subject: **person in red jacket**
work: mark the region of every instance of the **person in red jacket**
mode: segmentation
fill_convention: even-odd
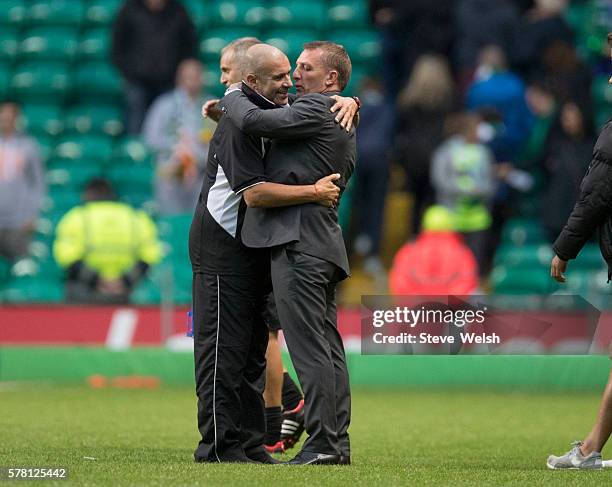
[[[396,295],[467,295],[472,293],[478,288],[478,266],[474,256],[468,247],[464,244],[460,235],[453,230],[452,216],[448,210],[441,206],[432,206],[424,213],[422,231],[414,242],[405,244],[396,254],[390,274],[390,292]]]

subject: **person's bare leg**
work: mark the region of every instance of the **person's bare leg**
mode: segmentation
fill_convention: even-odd
[[[583,442],[580,449],[583,455],[587,455],[593,452],[601,452],[601,451],[612,433],[612,369],[603,395],[596,423],[591,431]]]
[[[266,353],[266,382],[263,394],[266,408],[273,407],[281,407],[282,401],[283,371],[284,371],[280,347],[278,340],[278,332],[269,331],[269,336],[268,347]]]

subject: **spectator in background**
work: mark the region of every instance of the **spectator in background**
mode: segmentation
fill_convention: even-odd
[[[424,55],[418,59],[407,84],[400,93],[397,100],[397,110],[396,139],[394,145],[394,157],[406,171],[408,190],[413,194],[412,217],[412,235],[416,235],[420,230],[421,215],[425,207],[433,202],[434,197],[430,179],[430,170],[431,156],[442,140],[444,120],[453,107],[455,96],[455,87],[447,61],[441,56]]]
[[[494,180],[494,157],[490,150],[478,140],[478,130],[480,119],[474,114],[462,113],[449,116],[447,123],[447,131],[451,136],[434,152],[431,170],[431,179],[436,195],[436,202],[449,210],[453,216],[455,229],[464,237],[465,242],[476,258],[482,276],[486,268],[486,254],[487,230],[492,222],[488,206],[495,189]]]
[[[589,164],[595,139],[595,129],[592,115],[578,104],[574,102],[566,102],[561,107],[558,118],[552,129],[546,144],[544,164],[548,174],[547,181],[547,188],[544,193],[543,206],[545,212],[542,216],[542,222],[550,238],[554,239],[562,230],[569,216],[580,193],[580,184]]]
[[[591,86],[592,82],[592,77],[591,68],[584,63],[579,57],[574,46],[564,42],[559,41],[552,44],[543,53],[541,69],[540,74],[548,80],[552,85],[555,96],[560,102],[575,100],[592,112]]]
[[[528,139],[518,159],[518,165],[526,170],[537,171],[541,165],[546,142],[554,121],[558,112],[558,104],[554,95],[550,84],[544,79],[534,79],[530,83],[526,90],[526,100],[530,111],[534,119],[533,127]]]
[[[197,37],[194,25],[182,4],[176,0],[127,0],[119,12],[113,26],[112,43],[112,61],[124,77],[127,118],[127,131],[131,134],[139,134],[147,109],[156,97],[173,88],[177,66],[182,60],[197,56]]]
[[[479,56],[482,49],[488,45],[499,45],[504,52],[510,52],[518,24],[520,19],[518,10],[511,0],[460,0],[457,5],[454,19],[456,35],[454,45],[454,58],[458,70],[460,87],[462,90],[470,81],[479,61]]]
[[[466,106],[468,110],[486,112],[492,129],[488,143],[497,160],[511,162],[515,161],[528,137],[533,123],[533,119],[526,102],[524,83],[518,76],[509,71],[506,57],[503,50],[500,46],[490,45],[482,49],[479,54],[479,59],[474,81],[469,88],[467,93]]]
[[[189,59],[181,62],[177,71],[176,89],[161,96],[154,102],[145,119],[143,130],[143,136],[146,142],[156,153],[157,170],[156,177],[156,199],[160,214],[172,214],[193,212],[201,187],[204,167],[208,152],[208,143],[214,130],[213,126],[206,128],[206,124],[213,125],[209,120],[203,120],[201,116],[201,107],[204,101],[202,93],[202,66],[197,59]]]
[[[568,4],[568,0],[535,0],[534,5],[523,17],[516,32],[512,50],[508,51],[511,57],[512,65],[528,78],[541,66],[543,56],[546,50],[555,43],[560,41],[568,45],[573,45],[573,33],[563,15]]]
[[[363,82],[360,92],[361,105],[360,112],[360,121],[357,131],[357,163],[354,178],[353,206],[357,214],[357,233],[354,243],[354,250],[365,258],[364,269],[373,275],[383,271],[379,256],[380,243],[390,166],[389,149],[392,143],[394,124],[394,109],[388,98],[384,96],[380,81],[367,77]]]
[[[384,82],[385,94],[393,99],[408,78],[417,58],[424,54],[431,53],[447,56],[449,52],[453,36],[453,28],[452,15],[455,0],[439,0],[435,1],[427,0],[370,0],[370,16],[373,24],[381,30],[382,36],[382,71]]]
[[[20,105],[14,101],[5,101],[0,104],[0,256],[13,260],[28,254],[28,245],[38,217],[44,192],[43,170],[38,147],[34,139],[17,131],[17,124],[20,113]]]
[[[161,247],[157,237],[156,226],[147,214],[128,205],[114,200],[114,194],[108,182],[103,179],[93,179],[86,186],[83,196],[84,204],[73,208],[64,215],[57,226],[53,252],[57,263],[67,271],[66,297],[68,301],[78,303],[119,304],[128,302],[130,292],[138,281],[145,275],[150,266],[158,262],[161,257]]]
[[[432,206],[424,212],[422,230],[415,242],[403,246],[396,255],[390,274],[390,292],[395,295],[467,295],[472,293],[478,288],[478,265],[470,249],[464,244],[460,235],[454,231],[453,216],[444,206]]]

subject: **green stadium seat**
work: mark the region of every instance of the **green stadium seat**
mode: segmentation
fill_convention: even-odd
[[[72,61],[76,53],[78,44],[77,39],[77,31],[73,29],[58,27],[41,27],[30,29],[22,34],[19,50],[19,58],[23,61],[56,61],[68,63]]]
[[[113,149],[112,139],[103,136],[95,135],[72,135],[70,136],[64,136],[58,143],[55,148],[53,156],[55,161],[89,161],[104,164],[110,159]]]
[[[549,268],[545,267],[518,267],[496,266],[493,270],[491,276],[491,281],[494,292],[498,294],[527,295],[531,294],[544,295],[549,294],[557,290],[559,286],[550,276]]]
[[[82,160],[69,161],[56,159],[50,159],[46,173],[46,180],[50,190],[54,190],[54,188],[63,188],[73,193],[82,191],[86,183],[93,178],[98,178],[104,176],[104,169],[103,165],[96,161]]]
[[[23,102],[35,102],[48,103],[50,99],[57,103],[63,102],[71,86],[69,72],[66,64],[60,63],[55,63],[31,62],[20,64],[14,69],[10,85],[11,92]]]
[[[87,24],[103,27],[107,27],[111,25],[116,15],[123,4],[125,0],[90,0],[86,5],[84,17]]]
[[[61,186],[54,186],[49,189],[48,201],[45,204],[44,215],[50,214],[64,213],[75,206],[79,205],[82,202],[81,197],[81,192],[82,191],[70,188],[65,188]]]
[[[68,132],[84,134],[97,134],[113,136],[117,136],[122,133],[124,128],[121,110],[113,106],[103,105],[80,105],[74,106],[67,110],[66,117],[66,128]]]
[[[161,303],[161,293],[159,285],[150,278],[146,277],[135,287],[130,296],[130,303],[138,305],[157,305]]]
[[[213,7],[210,1],[203,2],[202,0],[181,0],[195,25],[200,30],[206,30],[210,25]]]
[[[540,267],[549,265],[553,255],[550,244],[526,244],[522,246],[518,246],[507,244],[499,247],[495,256],[495,264],[507,267],[526,267],[533,266]]]
[[[17,26],[21,24],[26,17],[27,9],[25,0],[0,0],[0,25],[3,29],[7,26]]]
[[[593,270],[600,269],[606,266],[606,264],[602,256],[598,244],[587,244],[582,248],[577,257],[572,263],[572,269],[588,270],[592,271]]]
[[[201,39],[199,48],[201,60],[206,63],[215,62],[219,63],[220,57],[220,50],[232,41],[238,38],[253,35],[252,29],[246,28],[236,28],[228,28],[212,29],[208,32],[206,32],[206,36]]]
[[[11,72],[9,67],[5,64],[0,63],[0,97],[6,97],[9,92],[9,88],[11,76]]]
[[[150,199],[152,192],[152,184],[154,177],[154,168],[146,165],[113,165],[107,170],[105,175],[111,182],[118,196],[123,199],[124,196],[129,198],[130,193],[142,195]]]
[[[315,0],[307,2],[298,0],[275,1],[269,9],[269,17],[268,21],[272,27],[289,29],[296,28],[308,28],[321,30],[327,28],[327,3],[323,0]]]
[[[548,242],[540,221],[536,219],[523,219],[517,218],[508,220],[504,225],[502,232],[502,243],[506,243],[518,246],[524,245],[530,243],[539,243]]]
[[[111,160],[111,165],[127,166],[132,165],[145,165],[150,166],[152,163],[152,154],[151,152],[144,143],[141,138],[130,136],[123,138],[116,143],[113,150]]]
[[[22,111],[22,120],[26,131],[34,136],[43,135],[47,135],[53,137],[57,136],[62,133],[64,126],[64,122],[62,109],[59,105],[37,104],[28,104],[23,106]]]
[[[328,28],[331,30],[341,28],[355,28],[366,27],[369,23],[367,3],[365,0],[334,0],[329,4],[328,15]]]
[[[56,138],[53,136],[41,133],[36,136],[36,141],[39,147],[41,156],[43,162],[48,160],[51,156],[55,148],[56,142]]]
[[[120,75],[110,64],[102,62],[92,62],[87,62],[79,63],[73,71],[74,85],[74,97],[81,102],[101,102],[114,101],[121,98],[122,92]]]
[[[29,5],[27,13],[27,23],[32,26],[36,25],[47,26],[68,26],[79,27],[83,21],[85,12],[84,3],[80,0],[33,0]]]
[[[8,281],[10,277],[11,263],[11,262],[3,257],[0,256],[0,289],[3,287],[4,283]]]
[[[303,45],[307,42],[313,41],[319,39],[319,32],[315,30],[299,29],[279,29],[268,31],[265,41],[266,42],[282,50],[288,57],[292,67],[295,67],[295,63],[303,49]]]
[[[0,62],[11,63],[17,55],[19,48],[19,36],[16,28],[10,27],[0,27]]]
[[[371,29],[351,29],[353,30],[331,31],[328,34],[329,39],[344,46],[350,56],[352,63],[356,63],[366,64],[370,66],[375,66],[380,62],[381,48],[380,36],[377,32]]]
[[[254,29],[260,28],[267,21],[267,11],[260,0],[243,0],[237,1],[217,0],[212,3],[210,15],[210,25],[217,27],[248,27]]]
[[[90,29],[81,34],[78,46],[77,55],[79,61],[86,61],[91,60],[102,61],[110,59],[111,37],[111,33],[109,29],[97,27],[99,28]]]
[[[3,293],[4,302],[19,304],[28,303],[58,303],[62,302],[64,297],[63,282],[61,279],[57,279],[42,277],[24,276],[26,277],[13,278],[6,283]]]
[[[175,215],[170,215],[162,217],[158,220],[158,229],[160,239],[169,244],[170,249],[169,256],[175,254],[178,256],[188,256],[188,244],[189,231],[193,217],[194,216],[190,213]]]

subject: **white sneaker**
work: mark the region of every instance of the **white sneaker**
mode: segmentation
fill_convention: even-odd
[[[550,469],[599,469],[603,468],[603,464],[601,454],[600,452],[593,452],[586,456],[582,455],[580,448],[583,442],[577,441],[572,443],[572,450],[561,456],[549,455],[547,462],[547,467]]]

